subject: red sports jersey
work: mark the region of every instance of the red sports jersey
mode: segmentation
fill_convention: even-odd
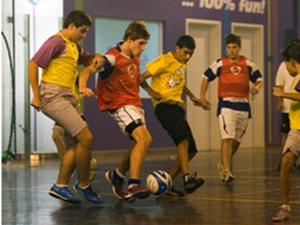
[[[115,64],[111,66],[112,71],[107,78],[103,79],[99,73],[97,92],[98,98],[98,106],[101,111],[114,110],[122,107],[126,105],[132,105],[141,108],[142,105],[139,94],[139,84],[140,72],[139,68],[140,64],[140,60],[139,57],[135,57],[131,58],[127,57],[120,52],[117,48],[112,48],[105,54],[115,57]]]
[[[249,70],[246,62],[246,58],[241,56],[240,61],[237,63],[233,63],[228,60],[227,57],[223,57],[222,60],[223,65],[219,76],[218,91],[218,97],[230,97],[245,98],[249,98]]]

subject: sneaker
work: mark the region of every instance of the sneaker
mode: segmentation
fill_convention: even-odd
[[[95,171],[97,163],[97,160],[95,158],[91,157],[90,162],[89,178],[90,181],[94,181],[93,180],[95,176]]]
[[[272,219],[273,222],[279,222],[288,221],[290,219],[291,215],[291,210],[283,207],[281,205],[280,209],[277,214],[274,215]]]
[[[130,188],[129,188],[127,193],[126,194],[124,198],[124,200],[130,203],[134,202],[136,198],[140,199],[144,199],[150,196],[151,193],[149,189],[148,188],[136,185],[135,185]]]
[[[194,173],[190,175],[189,176],[188,181],[184,183],[184,187],[186,194],[190,194],[194,192],[201,186],[204,184],[204,180],[202,178],[198,178],[196,177],[197,175],[198,174]]]
[[[123,186],[124,182],[121,182],[116,179],[113,178],[113,173],[115,172],[111,171],[107,171],[105,174],[106,180],[110,183],[112,184],[112,188],[113,192],[117,198],[118,197],[119,199],[123,199],[124,198],[126,194],[123,190]]]
[[[186,195],[182,192],[176,189],[172,186],[168,192],[165,194],[168,196],[177,197],[181,197]]]
[[[99,204],[103,203],[103,200],[100,195],[99,195],[95,192],[93,190],[90,184],[87,188],[83,189],[79,187],[79,182],[77,182],[73,185],[73,189],[77,192],[84,196],[86,200],[87,200],[95,204]]]
[[[70,203],[81,203],[81,200],[75,196],[69,191],[67,187],[59,187],[54,184],[50,190],[49,193],[50,196],[57,198]]]
[[[234,179],[234,177],[230,171],[224,171],[222,175],[223,176],[223,180],[222,181],[227,184],[230,182],[232,182]]]

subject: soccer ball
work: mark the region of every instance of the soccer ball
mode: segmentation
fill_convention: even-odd
[[[162,195],[168,192],[172,186],[172,180],[170,176],[167,172],[160,170],[156,170],[151,173],[148,176],[146,180],[147,186],[150,190],[153,195]]]

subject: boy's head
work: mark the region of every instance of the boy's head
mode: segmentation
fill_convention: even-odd
[[[176,59],[180,62],[185,64],[189,61],[193,54],[196,47],[196,45],[195,41],[193,37],[189,35],[182,35],[184,36],[180,36],[176,44],[175,51],[174,55]]]
[[[300,64],[300,40],[294,40],[283,50],[282,55],[284,59],[286,67],[291,76],[295,77],[298,73],[296,69],[296,65],[294,64]]]
[[[92,24],[92,22],[91,17],[84,11],[80,10],[77,10],[70,12],[64,20],[63,29],[66,33],[63,34],[70,40],[76,43],[80,40],[84,38],[86,38],[87,33]]]
[[[180,37],[179,38],[177,41],[176,46],[180,47],[178,48],[183,48],[185,47],[191,50],[194,50],[196,48],[196,44],[192,36],[188,35],[184,35]]]
[[[126,41],[129,39],[130,39],[134,41],[138,39],[140,39],[149,40],[150,36],[150,34],[146,26],[145,22],[140,20],[135,20],[137,21],[132,21],[128,26],[123,37],[123,40]]]
[[[68,28],[68,27],[72,22],[77,28],[84,25],[85,25],[89,27],[93,26],[92,25],[92,21],[90,16],[89,15],[89,14],[84,11],[80,10],[75,10],[71,12],[70,12],[65,19],[63,24],[63,28]]]
[[[236,34],[233,33],[226,36],[225,37],[225,46],[228,60],[235,61],[239,60],[239,53],[241,49],[241,37],[237,34]]]
[[[150,34],[146,26],[145,22],[140,20],[136,20],[131,22],[126,29],[124,34],[123,39],[126,44],[121,46],[126,46],[122,51],[126,54],[131,57],[140,56],[142,53],[146,48],[146,44],[147,44],[150,37]]]
[[[229,44],[236,44],[240,49],[241,47],[241,37],[237,34],[231,33],[233,34],[230,34],[226,36],[225,37],[225,45],[227,46]]]

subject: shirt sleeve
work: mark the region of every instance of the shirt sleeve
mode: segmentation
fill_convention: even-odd
[[[98,74],[100,75],[102,79],[105,79],[109,77],[113,71],[116,61],[116,60],[115,56],[110,54],[105,54],[107,55],[104,55],[105,62],[104,63],[104,67],[103,65],[104,69]]]
[[[204,77],[205,78],[210,82],[214,80],[217,76],[219,76],[221,69],[222,65],[222,61],[223,60],[219,59],[217,60],[211,64],[211,66],[205,71],[203,75]]]
[[[51,60],[54,58],[58,58],[65,50],[66,46],[65,43],[61,37],[57,36],[53,36],[46,40],[46,41],[36,53],[31,60],[39,65],[39,67],[44,68],[46,68]]]
[[[163,72],[165,68],[165,64],[166,64],[164,60],[163,55],[160,56],[154,60],[150,62],[147,64],[146,65],[147,70],[149,71],[152,76],[155,76],[160,74],[163,73]]]
[[[250,80],[253,84],[254,83],[257,81],[262,81],[262,79],[263,81],[262,76],[258,68],[254,62],[250,62]]]
[[[283,78],[284,76],[283,77],[284,73],[283,75],[284,71],[282,70],[286,69],[285,66],[284,62],[283,64],[282,62],[279,67],[276,75],[275,84],[277,86],[284,86],[284,80]]]

